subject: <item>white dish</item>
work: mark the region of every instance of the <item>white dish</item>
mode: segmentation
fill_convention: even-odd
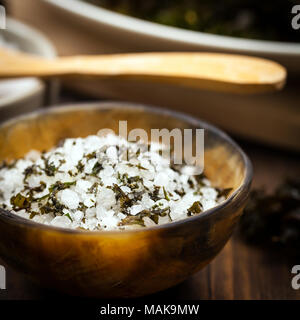
[[[136,49],[161,50],[197,50],[231,52],[252,55],[258,55],[273,59],[283,64],[291,71],[296,72],[300,72],[300,43],[285,43],[281,42],[257,40],[237,38],[227,36],[215,35],[201,32],[191,31],[150,22],[124,15],[78,0],[43,0],[55,7],[65,11],[66,15],[71,15],[79,17],[89,24],[93,26],[94,30],[100,34],[111,35],[111,41],[116,40],[122,47],[125,39],[127,49],[136,50]],[[118,33],[117,37],[113,36]]]
[[[45,85],[42,81],[35,78],[28,78],[24,79],[18,79],[0,80],[0,121],[3,121],[8,118],[13,116],[32,111],[40,107],[44,103]],[[47,39],[39,32],[15,20],[8,18],[6,29],[0,31],[1,39],[8,43],[11,46],[15,47],[19,50],[51,58],[56,55],[53,47]]]

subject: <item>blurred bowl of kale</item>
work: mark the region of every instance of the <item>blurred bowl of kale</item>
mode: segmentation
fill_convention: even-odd
[[[263,56],[282,62],[291,72],[300,72],[300,30],[295,30],[292,25],[292,21],[296,14],[291,12],[294,5],[299,4],[297,0],[267,0],[263,1],[255,0],[227,0],[223,1],[201,0],[149,0],[145,1],[133,0],[43,0],[52,6],[70,16],[76,17],[78,23],[89,27],[114,44],[120,51],[145,50],[198,50],[231,52]]]
[[[289,42],[300,42],[299,34],[292,29],[290,24],[289,15],[284,15],[283,12],[290,12],[292,5],[298,3],[295,1],[290,1],[284,0],[275,2],[265,1],[229,0],[216,3],[210,0],[171,0],[153,0],[143,2],[138,0],[83,0],[85,1],[114,11],[123,14],[169,26],[190,30],[243,38],[266,40]]]

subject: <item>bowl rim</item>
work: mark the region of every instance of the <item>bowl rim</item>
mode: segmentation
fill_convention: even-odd
[[[156,23],[118,13],[93,4],[84,2],[81,0],[43,0],[44,2],[61,9],[99,24],[100,23],[114,28],[120,31],[122,30],[139,35],[144,35],[166,41],[170,41],[185,44],[201,46],[210,47],[219,50],[232,50],[252,54],[270,54],[294,56],[300,56],[300,44],[295,42],[286,42],[240,38],[223,35],[219,35],[179,28]]]
[[[3,34],[13,34],[29,43],[35,43],[35,50],[31,50],[30,53],[39,55],[48,58],[55,58],[57,54],[56,50],[54,46],[48,37],[43,33],[37,29],[24,23],[9,16],[6,19],[6,29],[2,30]]]
[[[22,86],[21,82],[27,81],[30,85],[30,87],[26,90],[15,90],[15,92],[6,96],[0,98],[0,109],[1,111],[11,107],[13,105],[23,102],[27,99],[29,99],[40,93],[41,93],[45,90],[45,86],[42,81],[36,78],[30,77],[32,78],[19,78],[20,83],[15,84],[11,84],[14,88],[18,88]],[[15,79],[3,79],[3,81],[13,81],[17,79]]]
[[[34,44],[36,49],[31,51],[32,54],[37,54],[47,58],[54,58],[56,55],[56,51],[54,47],[50,41],[46,36],[36,29],[10,17],[7,17],[6,22],[6,29],[0,30],[0,34],[6,37],[12,35],[22,39],[29,44]],[[22,81],[30,82],[30,87],[26,90],[16,91],[0,98],[0,111],[10,108],[15,105],[19,104],[27,99],[31,99],[40,94],[42,95],[46,88],[45,83],[41,80],[35,77],[23,78],[18,79],[18,87]],[[12,80],[16,80],[14,79],[3,79],[3,81]]]
[[[66,234],[87,235],[97,236],[102,235],[119,235],[131,233],[139,233],[164,229],[172,229],[187,222],[191,223],[196,220],[200,220],[216,214],[220,210],[224,208],[233,202],[238,202],[244,190],[249,190],[252,181],[253,173],[252,163],[248,157],[236,142],[226,133],[210,123],[181,112],[171,110],[167,108],[122,101],[112,100],[110,101],[100,102],[72,103],[60,105],[46,109],[42,109],[10,119],[0,124],[0,129],[4,127],[12,125],[18,122],[36,118],[42,116],[73,111],[77,111],[119,109],[129,109],[143,111],[156,115],[166,115],[195,126],[209,130],[231,145],[241,157],[245,167],[245,176],[240,186],[228,198],[218,205],[208,210],[203,211],[201,214],[189,217],[172,222],[155,226],[128,230],[99,230],[95,231],[74,229],[57,227],[36,222],[20,216],[4,209],[0,208],[0,219],[7,219],[12,220],[17,224],[31,228]]]

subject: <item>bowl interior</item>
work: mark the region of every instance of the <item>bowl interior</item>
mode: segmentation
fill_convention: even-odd
[[[119,120],[127,120],[128,133],[131,129],[141,128],[145,129],[151,138],[151,129],[161,129],[165,128],[171,130],[175,128],[182,130],[192,128],[190,129],[204,128],[204,146],[205,150],[204,161],[204,172],[211,180],[214,186],[224,188],[233,188],[233,191],[240,187],[246,176],[245,160],[242,153],[237,150],[238,147],[223,133],[217,129],[209,125],[185,116],[155,108],[135,107],[131,105],[116,103],[102,103],[102,104],[73,107],[58,108],[17,119],[6,123],[0,127],[0,160],[11,160],[22,157],[28,152],[33,149],[41,151],[48,150],[57,144],[60,140],[70,137],[85,137],[92,134],[96,134],[100,129],[107,128],[112,129],[118,135]]]

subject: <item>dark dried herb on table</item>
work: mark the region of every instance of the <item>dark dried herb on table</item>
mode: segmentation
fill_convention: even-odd
[[[268,195],[262,190],[255,190],[251,192],[250,198],[246,207],[240,223],[240,233],[249,243],[256,244],[265,244],[280,248],[286,249],[285,252],[300,256],[300,179],[289,179],[277,188],[273,194]]]

